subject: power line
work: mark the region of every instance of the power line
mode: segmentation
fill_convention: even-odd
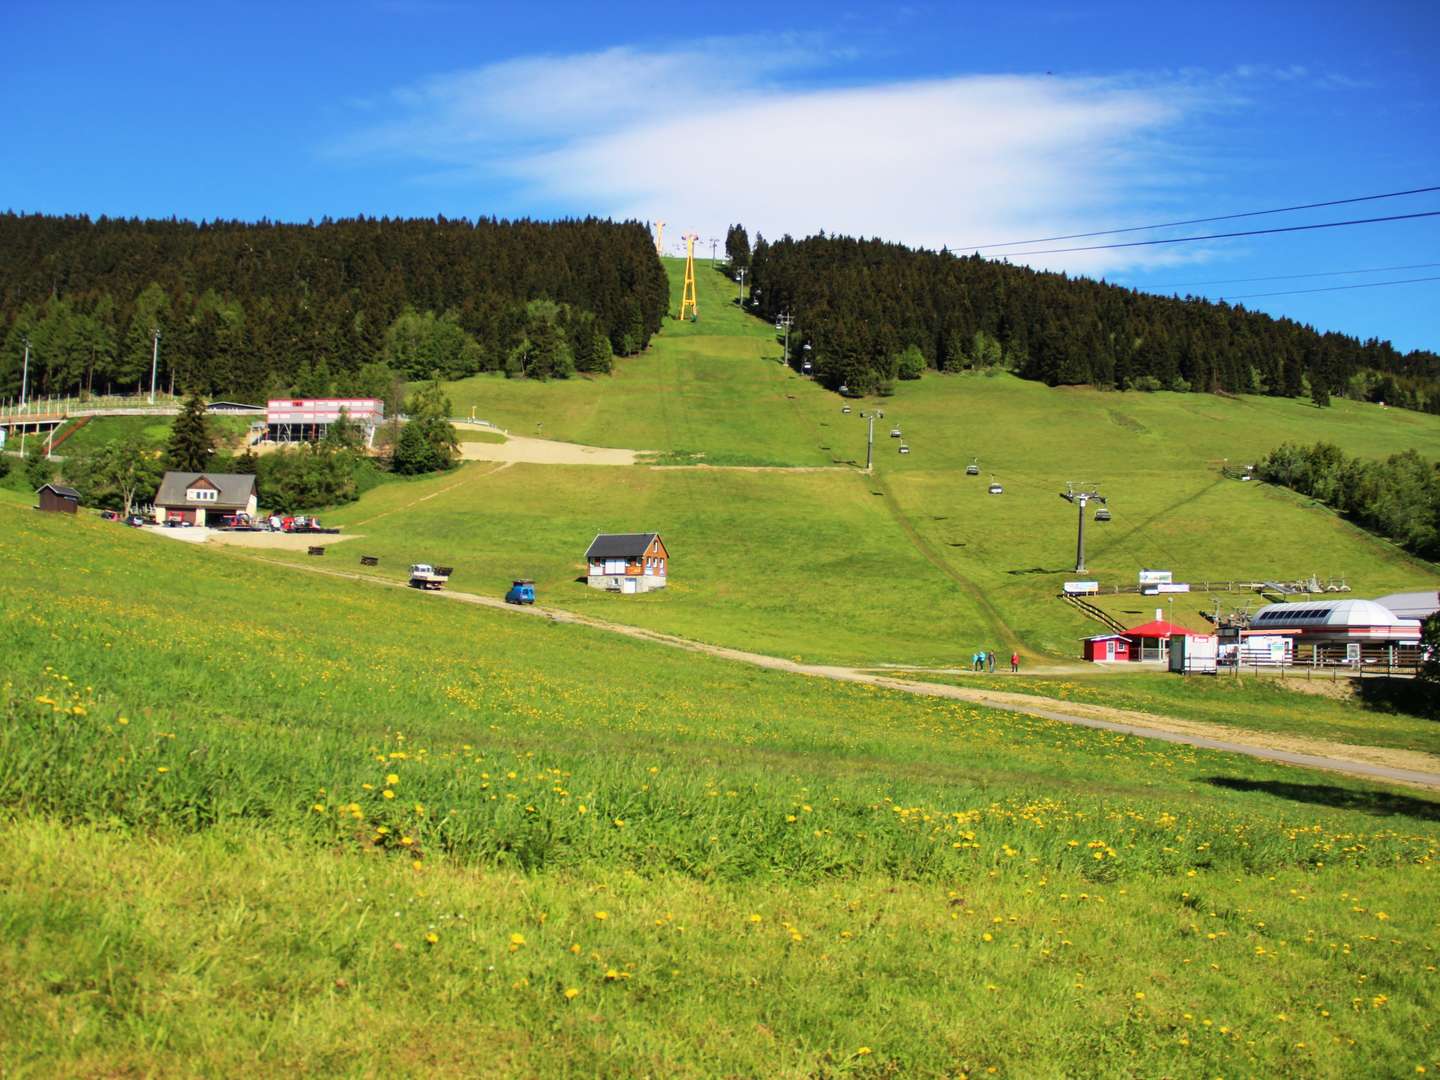
[[[1411,264],[1374,268],[1268,276],[1234,279],[1222,279],[1207,281],[1153,285],[1137,285],[1133,287],[1150,291],[1226,284],[1301,279],[1323,277],[1385,272],[1425,268],[1440,267],[1440,263],[1426,263],[1422,264]]]
[[[1435,281],[1440,280],[1440,275],[1435,276],[1367,283],[1298,290],[1291,290],[1234,296],[1226,296],[1218,298],[1225,301],[1260,297],[1293,295],[1368,288],[1411,283]]]
[[[1032,243],[1055,242],[1065,240],[1134,232],[1258,216],[1400,197],[1416,194],[1440,191],[1440,185],[1394,192],[1304,204],[1272,209],[1243,212],[1156,224],[1060,235],[1029,240],[977,245],[958,245],[950,249],[957,251],[976,251],[990,248],[1020,246]]]
[[[1068,253],[1192,242],[1197,241],[1305,231],[1355,225],[1433,217],[1440,216],[1440,210],[1415,213],[1285,227],[1280,227],[1187,237],[1126,242],[1110,244],[1079,246],[1055,249],[1042,249],[1007,253],[1005,257],[1021,258],[1041,254]]]

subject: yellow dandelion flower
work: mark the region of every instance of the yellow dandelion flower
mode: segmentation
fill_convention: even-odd
[[[577,943],[573,943],[570,947],[569,951],[573,954],[578,955],[581,951],[581,946]]]
[[[392,786],[398,784],[400,779],[398,775],[399,774],[391,773],[386,776],[386,784]]]
[[[867,1046],[862,1046],[857,1049],[856,1054],[859,1056],[865,1056],[872,1053],[872,1049]]]
[[[425,937],[426,942],[431,945],[437,944],[439,940],[438,934],[432,931],[427,933]]]
[[[509,938],[510,944],[518,947],[526,944],[524,936],[519,933],[512,933]]]
[[[580,991],[576,988],[572,987],[564,990],[564,995],[567,1000],[572,1000],[579,995]]]
[[[619,828],[624,828],[626,823],[623,819],[617,818],[613,820],[614,827]]]
[[[383,790],[383,797],[388,800],[391,800],[395,798],[395,794],[393,790],[389,789]]]
[[[993,936],[990,932],[986,932],[982,934],[982,941],[989,942],[993,941]]]
[[[608,919],[608,912],[601,910],[594,911],[594,918],[599,921],[604,921]]]
[[[752,913],[749,917],[749,921],[753,924],[758,924],[763,921],[763,917],[757,913]]]

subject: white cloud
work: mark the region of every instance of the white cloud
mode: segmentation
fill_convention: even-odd
[[[667,220],[667,239],[687,231],[721,237],[728,222],[743,221],[751,233],[806,235],[822,229],[936,248],[1062,234],[1163,219],[1191,184],[1189,154],[1175,138],[1224,96],[1208,92],[1193,76],[1139,80],[1058,78],[1050,76],[975,76],[830,89],[795,89],[786,78],[834,59],[818,41],[795,38],[780,45],[735,38],[662,54],[622,47],[584,55],[522,58],[432,79],[393,94],[394,120],[344,139],[335,152],[416,160],[451,184],[508,180],[534,192],[535,203],[621,217]],[[1204,253],[1186,248],[1138,248],[1029,258],[1011,259],[1085,274],[1195,260]]]

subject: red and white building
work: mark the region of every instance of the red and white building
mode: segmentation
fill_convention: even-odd
[[[277,443],[314,442],[324,438],[331,425],[337,422],[342,414],[362,428],[367,445],[372,443],[375,431],[384,419],[384,401],[374,398],[331,398],[327,399],[271,399],[266,404],[266,440]]]

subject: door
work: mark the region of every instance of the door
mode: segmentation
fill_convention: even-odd
[[[636,578],[630,577],[622,578],[622,593],[631,594],[636,593],[638,582]]]
[[[1106,640],[1106,655],[1105,659],[1108,661],[1115,661],[1116,644],[1114,640]]]

